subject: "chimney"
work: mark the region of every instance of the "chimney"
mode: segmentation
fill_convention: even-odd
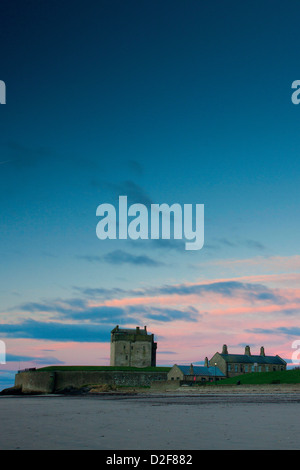
[[[260,356],[265,356],[265,354],[264,347],[261,347],[260,350]]]
[[[245,355],[250,356],[251,356],[250,346],[248,344],[245,348]]]
[[[208,359],[206,356],[204,362],[204,367],[209,367],[208,360]]]
[[[227,355],[228,353],[227,345],[225,344],[224,343],[222,350],[222,354],[223,354]]]
[[[190,364],[190,375],[194,375],[194,373],[193,364]]]

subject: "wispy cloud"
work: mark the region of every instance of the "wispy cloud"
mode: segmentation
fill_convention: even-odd
[[[236,248],[240,246],[243,246],[251,249],[258,250],[265,250],[266,248],[267,247],[260,242],[256,240],[250,239],[243,240],[239,240],[229,239],[224,237],[222,238],[216,238],[215,241],[221,245],[232,248]]]
[[[250,333],[260,334],[269,335],[283,335],[300,337],[300,327],[296,326],[292,326],[288,327],[281,326],[276,328],[271,329],[265,328],[259,328],[247,329],[246,331]]]
[[[153,259],[146,255],[134,255],[129,253],[122,250],[115,250],[103,256],[103,259],[108,263],[116,265],[124,264],[141,265],[151,267],[159,267],[164,265],[164,263]]]
[[[0,332],[3,338],[27,338],[66,342],[70,341],[81,342],[108,342],[110,339],[110,331],[107,325],[84,324],[84,323],[77,324],[56,322],[44,322],[29,319],[19,323],[1,324]]]
[[[103,262],[108,263],[114,265],[118,265],[129,264],[137,266],[158,267],[164,266],[164,263],[148,256],[149,255],[135,255],[120,249],[119,250],[115,250],[106,254],[101,256],[97,255],[78,255],[77,258],[85,260],[92,263],[95,262]]]
[[[105,182],[104,185],[110,190],[111,190],[114,196],[118,200],[119,195],[123,195],[127,196],[129,205],[136,203],[144,204],[145,206],[149,208],[153,202],[152,198],[148,194],[146,190],[132,180],[127,180],[120,183],[113,183]]]
[[[6,361],[7,363],[12,362],[34,362],[37,364],[41,365],[58,364],[63,364],[64,362],[59,360],[57,357],[49,356],[42,357],[38,356],[27,356],[21,355],[7,354],[6,357]]]

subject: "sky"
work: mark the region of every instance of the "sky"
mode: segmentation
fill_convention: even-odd
[[[263,345],[267,355],[279,355],[292,366],[293,342],[300,338],[300,216],[300,107],[292,102],[292,83],[300,78],[299,1],[292,0],[287,4],[278,0],[217,0],[209,2],[202,0],[96,0],[2,0],[0,7],[0,79],[6,83],[6,104],[0,106],[0,339],[6,346],[6,364],[0,364],[0,388],[13,385],[15,372],[19,369],[49,365],[109,365],[110,332],[117,324],[123,327],[146,326],[158,342],[157,365],[201,363],[227,344],[229,352],[242,353],[248,344],[255,355]],[[118,208],[118,196],[127,196],[129,204],[143,204],[150,210],[151,204],[204,204],[204,247],[200,250],[185,250],[183,240],[119,240],[101,240],[96,236],[97,206],[106,203]]]

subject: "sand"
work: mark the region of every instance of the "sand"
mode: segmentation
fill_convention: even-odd
[[[0,411],[1,421],[0,450],[16,449],[85,450],[101,449],[106,450],[233,450],[273,450],[300,449],[300,392],[290,389],[286,391],[267,391],[259,392],[255,389],[241,390],[237,393],[230,389],[224,393],[197,393],[193,391],[129,395],[49,396],[0,396]]]

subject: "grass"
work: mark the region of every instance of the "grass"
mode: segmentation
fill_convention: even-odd
[[[38,369],[41,371],[128,371],[151,372],[168,372],[172,367],[146,367],[142,368],[134,367],[122,366],[124,367],[118,366],[48,366]]]
[[[292,370],[265,372],[258,372],[245,374],[215,382],[218,386],[229,385],[235,385],[239,380],[241,385],[248,384],[252,385],[259,384],[274,384],[278,383],[285,384],[295,384],[300,383],[300,369],[290,369]]]

